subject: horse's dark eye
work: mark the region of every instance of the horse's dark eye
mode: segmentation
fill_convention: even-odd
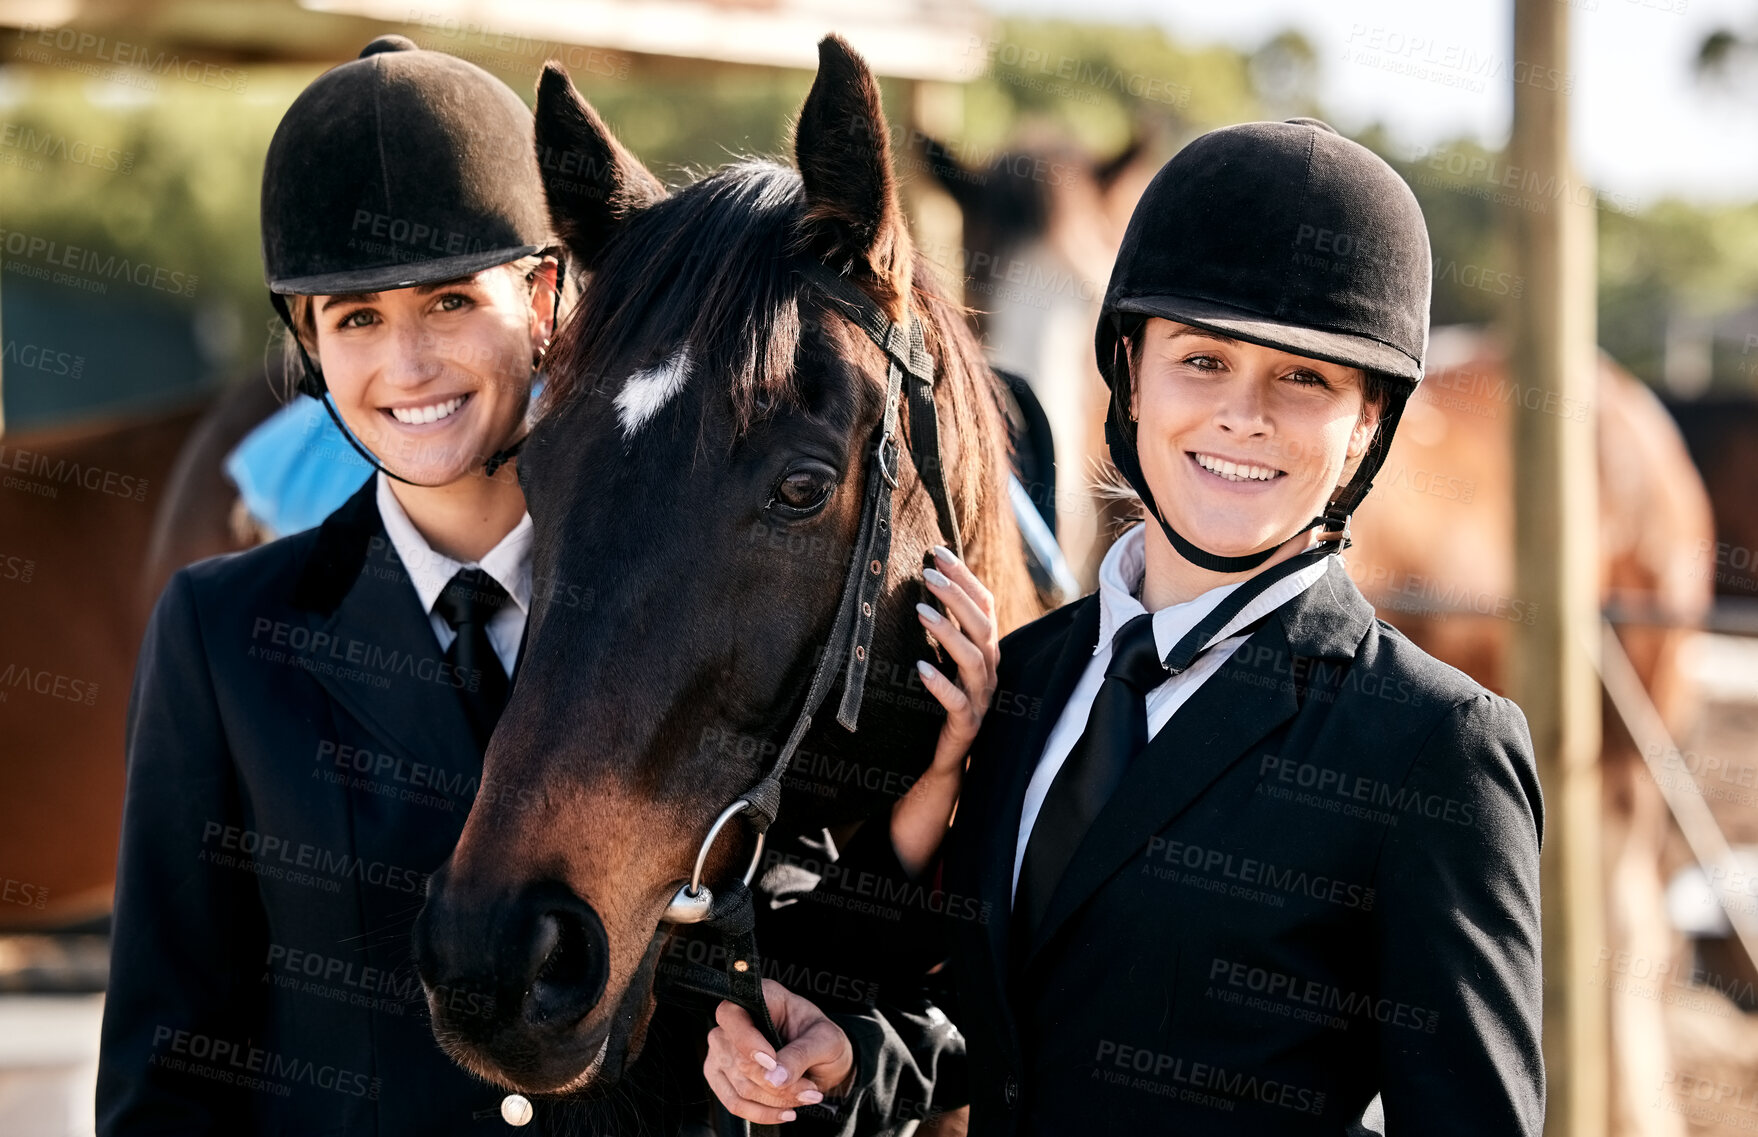
[[[815,463],[791,468],[776,485],[771,502],[771,507],[789,518],[800,518],[815,513],[825,505],[835,484],[835,471],[821,464]]]

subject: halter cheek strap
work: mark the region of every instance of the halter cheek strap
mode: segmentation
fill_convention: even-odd
[[[692,882],[678,890],[661,919],[665,924],[707,923],[722,937],[728,966],[719,984],[688,982],[680,984],[742,1006],[772,1045],[782,1044],[763,999],[750,879],[757,863],[755,854],[743,879],[711,890],[700,880],[701,868],[716,837],[732,817],[743,815],[758,835],[758,851],[780,808],[783,776],[841,670],[843,693],[836,721],[849,732],[857,727],[877,612],[889,560],[894,495],[899,485],[899,444],[900,398],[908,403],[910,455],[919,479],[933,501],[943,540],[960,557],[964,551],[954,506],[945,479],[934,398],[935,364],[926,352],[922,322],[912,312],[902,324],[892,321],[873,299],[844,279],[822,271],[810,278],[840,313],[857,326],[886,354],[887,380],[884,409],[869,446],[862,511],[828,643],[815,668],[804,701],[787,739],[768,770],[720,815],[700,846]],[[801,1117],[826,1119],[835,1116],[831,1106],[799,1106]],[[753,1126],[753,1133],[772,1134],[771,1127]]]
[[[826,651],[821,652],[804,702],[787,739],[768,770],[742,795],[745,814],[760,835],[772,824],[780,805],[782,777],[842,668],[843,693],[836,721],[852,733],[857,727],[881,592],[887,575],[892,529],[893,498],[898,487],[900,397],[908,400],[910,419],[909,451],[920,481],[934,502],[943,540],[960,557],[964,551],[955,511],[945,479],[934,398],[935,364],[926,352],[922,324],[912,312],[901,325],[891,320],[872,298],[842,278],[824,272],[812,275],[811,283],[826,293],[839,312],[864,331],[887,356],[887,381],[884,408],[869,448],[862,511]],[[671,908],[682,918],[685,889]]]

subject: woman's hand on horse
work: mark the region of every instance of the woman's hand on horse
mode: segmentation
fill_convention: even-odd
[[[993,594],[962,561],[944,546],[935,546],[936,568],[925,568],[923,578],[929,590],[946,606],[944,615],[926,604],[918,604],[918,619],[957,666],[957,683],[925,660],[918,665],[925,687],[947,711],[947,720],[941,731],[932,767],[934,774],[961,774],[964,760],[996,690],[999,658],[998,635]]]
[[[947,718],[939,735],[932,763],[893,807],[890,828],[893,849],[901,866],[912,878],[920,875],[932,860],[945,835],[961,786],[965,759],[993,697],[997,683],[999,648],[993,596],[969,568],[943,545],[934,549],[937,568],[924,569],[923,582],[946,607],[945,615],[924,604],[918,604],[918,620],[957,665],[957,683],[924,660],[917,665],[926,688],[945,707]]]
[[[732,1115],[752,1122],[772,1125],[795,1120],[795,1108],[845,1094],[854,1072],[854,1052],[846,1034],[815,1005],[774,981],[765,979],[762,985],[767,1009],[785,1045],[776,1052],[744,1009],[735,1003],[722,1001],[716,1010],[717,1027],[709,1033],[704,1072],[710,1088]]]

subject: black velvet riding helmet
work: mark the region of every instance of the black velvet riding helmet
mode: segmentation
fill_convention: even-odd
[[[508,86],[476,65],[444,53],[420,49],[404,36],[387,35],[370,42],[357,59],[327,71],[303,91],[280,122],[266,156],[262,192],[262,241],[267,283],[274,294],[336,294],[375,291],[457,278],[537,252],[549,243],[549,225],[536,156],[533,114]]]
[[[1123,344],[1151,317],[1162,317],[1259,345],[1373,372],[1388,380],[1392,395],[1372,444],[1351,480],[1302,532],[1322,523],[1331,540],[1346,541],[1347,522],[1385,458],[1403,406],[1423,375],[1432,273],[1428,233],[1411,188],[1382,159],[1315,118],[1249,123],[1208,132],[1190,143],[1156,174],[1133,213],[1110,278],[1095,338],[1098,367],[1113,392],[1105,432],[1113,461],[1183,557],[1220,573],[1249,571],[1266,561],[1280,544],[1248,556],[1224,557],[1200,549],[1172,529],[1158,507],[1140,467],[1135,423],[1129,420],[1130,372]]]
[[[375,468],[384,469],[343,424],[328,398],[322,376],[299,340],[285,296],[373,292],[455,279],[554,248],[537,158],[533,114],[506,84],[472,63],[438,51],[424,50],[402,35],[384,35],[367,44],[358,58],[325,72],[297,97],[278,125],[265,159],[261,205],[263,261],[272,302],[298,345],[304,368],[298,390],[322,401],[347,439]],[[516,446],[490,457],[490,472],[514,452]]]

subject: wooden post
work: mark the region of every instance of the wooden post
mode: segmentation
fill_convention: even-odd
[[[1607,991],[1591,982],[1598,950],[1605,944],[1604,879],[1601,866],[1600,699],[1595,669],[1599,630],[1596,417],[1560,413],[1561,408],[1595,407],[1597,358],[1594,267],[1595,195],[1577,178],[1569,153],[1569,6],[1556,0],[1514,0],[1513,126],[1507,165],[1520,171],[1519,203],[1510,207],[1510,244],[1516,276],[1525,279],[1524,295],[1507,309],[1510,374],[1522,398],[1514,406],[1516,594],[1538,610],[1535,622],[1515,624],[1510,665],[1511,693],[1530,722],[1547,810],[1542,872],[1545,1058],[1549,1082],[1546,1134],[1550,1137],[1601,1137],[1609,1130],[1609,1035]]]

